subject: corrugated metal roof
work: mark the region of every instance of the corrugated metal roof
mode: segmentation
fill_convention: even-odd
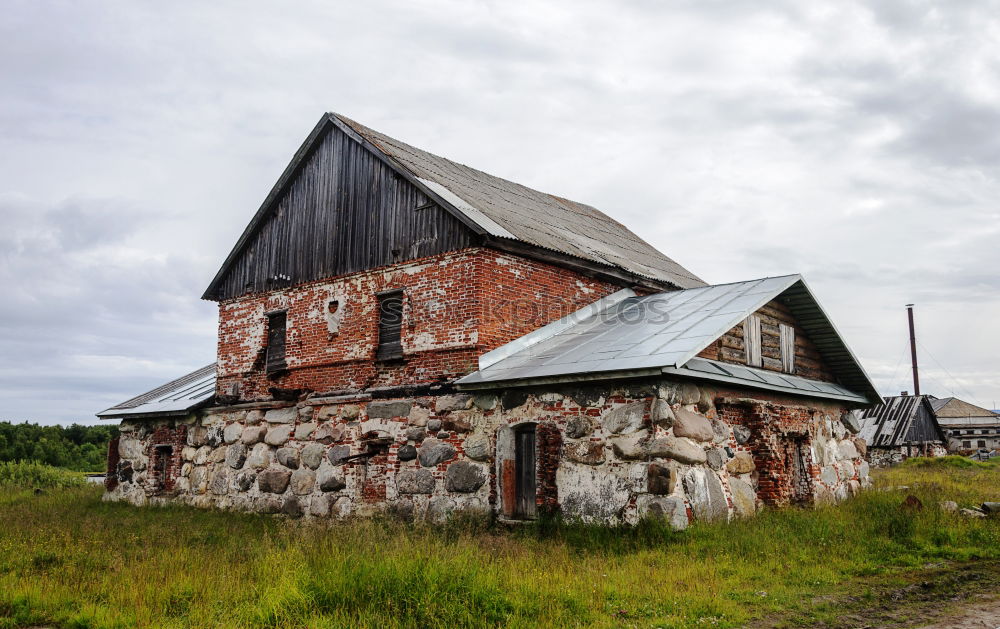
[[[110,408],[97,414],[98,418],[105,419],[145,416],[181,415],[206,404],[214,398],[216,381],[216,364],[213,363]]]
[[[932,396],[928,396],[933,411],[937,414],[940,409],[942,408],[950,401],[955,398],[949,398],[939,399]]]
[[[874,387],[798,274],[619,299],[604,308],[584,314],[575,313],[549,326],[552,332],[527,344],[520,338],[509,345],[518,345],[516,351],[507,351],[508,345],[494,351],[505,356],[494,362],[487,353],[480,365],[480,370],[458,381],[459,386],[470,388],[495,383],[521,382],[598,373],[624,373],[656,369],[693,377],[734,378],[744,383],[822,396],[853,396],[854,401],[879,400]],[[793,313],[826,358],[829,351],[834,360],[829,363],[843,385],[838,387],[796,377],[793,381],[776,373],[727,365],[721,369],[713,366],[714,361],[692,361],[699,352],[771,300],[790,294],[794,299]]]
[[[591,206],[532,189],[421,150],[378,132],[339,114],[330,114],[370,143],[454,208],[494,237],[511,239],[625,270],[638,275],[668,282],[682,288],[705,286],[704,281],[647,243],[623,225]]]
[[[906,395],[885,397],[882,404],[874,406],[866,410],[861,419],[862,427],[857,436],[863,438],[870,446],[881,447],[891,447],[910,443],[926,441],[944,441],[944,436],[935,418],[929,396]],[[916,426],[917,422],[927,422],[931,425],[926,427]]]

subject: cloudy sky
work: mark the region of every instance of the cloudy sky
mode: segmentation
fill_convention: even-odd
[[[904,303],[916,302],[924,391],[997,408],[1000,398],[1000,3],[991,1],[803,2],[682,1],[446,2],[177,2],[9,0],[0,19],[0,279],[5,290],[0,305],[0,419],[49,423],[90,422],[95,412],[214,360],[215,305],[198,298],[292,154],[324,111],[337,111],[417,146],[533,187],[597,206],[711,283],[799,272],[805,276],[884,394],[910,388]]]

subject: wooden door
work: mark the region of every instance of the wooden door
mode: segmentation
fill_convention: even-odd
[[[521,427],[515,434],[515,517],[527,519],[532,519],[536,517],[536,434],[534,425]]]

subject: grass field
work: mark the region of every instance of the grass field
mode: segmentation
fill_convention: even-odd
[[[628,531],[554,524],[510,530],[460,522],[436,528],[382,521],[361,521],[322,527],[252,515],[204,511],[178,507],[142,509],[101,502],[99,486],[48,488],[37,494],[30,484],[0,483],[0,627],[477,627],[481,626],[736,627],[759,618],[783,616],[789,624],[820,625],[837,611],[815,603],[817,597],[856,594],[857,601],[930,565],[1000,559],[1000,521],[973,520],[939,510],[939,500],[956,500],[962,507],[1000,498],[1000,467],[951,459],[926,465],[916,461],[878,475],[881,488],[908,485],[909,490],[871,490],[841,506],[811,510],[768,511],[751,521],[697,526],[679,534],[650,523]],[[911,492],[925,507],[915,512],[899,507]]]

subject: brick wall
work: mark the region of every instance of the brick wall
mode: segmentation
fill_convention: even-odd
[[[544,422],[537,425],[536,432],[537,445],[536,476],[537,480],[536,495],[536,504],[540,515],[552,515],[559,512],[559,500],[557,474],[561,458],[562,434],[559,425],[553,422]]]
[[[756,466],[759,497],[767,504],[774,506],[786,505],[793,502],[812,502],[811,479],[819,473],[813,464],[810,452],[811,429],[814,414],[811,410],[800,406],[788,406],[756,402],[752,404],[720,404],[720,419],[732,425],[743,425],[750,429],[752,437],[747,446],[752,453]]]
[[[302,389],[323,392],[446,381],[476,370],[478,356],[621,288],[556,266],[482,248],[471,248],[392,266],[219,303],[219,394],[230,395],[235,383],[242,399],[267,399],[271,388]],[[378,311],[377,291],[404,289],[403,338],[404,361],[376,363]],[[270,378],[264,371],[267,329],[265,313],[287,308],[286,371]],[[336,313],[330,313],[330,301],[337,301]]]
[[[161,426],[155,429],[150,439],[150,445],[147,453],[148,459],[147,492],[151,494],[174,491],[176,481],[180,474],[182,462],[182,450],[186,444],[187,426],[180,425],[175,427],[167,426]],[[164,449],[169,448],[169,452]]]

